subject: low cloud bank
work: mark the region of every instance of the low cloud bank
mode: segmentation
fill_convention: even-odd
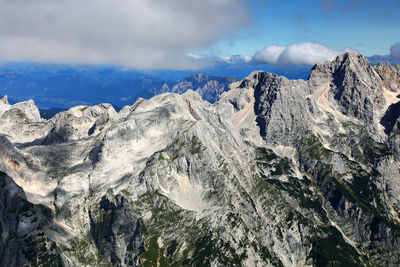
[[[349,50],[338,51],[321,44],[310,42],[299,44],[294,44],[287,46],[281,46],[273,45],[265,47],[264,49],[256,53],[253,57],[254,63],[259,64],[284,65],[312,65],[319,62],[329,61]]]

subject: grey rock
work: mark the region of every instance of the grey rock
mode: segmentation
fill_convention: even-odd
[[[92,266],[106,264],[117,266],[165,265],[178,266],[324,266],[332,264],[347,266],[381,265],[394,266],[400,261],[400,189],[399,116],[396,83],[398,67],[378,64],[374,69],[362,55],[350,51],[332,61],[314,65],[308,80],[290,80],[270,73],[255,71],[243,80],[231,83],[214,105],[202,100],[203,93],[219,86],[200,74],[185,83],[173,93],[165,93],[147,100],[139,99],[134,105],[125,107],[118,113],[108,104],[91,107],[79,106],[58,114],[48,121],[35,116],[31,103],[21,103],[19,109],[28,119],[10,120],[18,110],[0,102],[2,113],[1,121],[32,131],[30,139],[9,127],[1,127],[0,169],[26,193],[26,200],[35,204],[31,214],[35,214],[35,205],[45,205],[54,211],[54,216],[41,225],[25,217],[20,219],[18,235],[45,236],[46,241],[56,245],[53,251],[68,266]],[[14,260],[18,254],[14,251],[7,257]],[[27,257],[25,263],[33,264]]]
[[[378,73],[381,78],[383,82],[383,85],[393,92],[398,92],[400,89],[400,65],[398,64],[394,66],[388,63],[379,63],[374,66],[375,71]]]
[[[49,224],[52,216],[52,212],[48,207],[41,205],[34,205],[27,201],[23,190],[7,175],[3,172],[0,172],[0,234],[1,238],[0,245],[0,266],[39,266],[44,265],[59,266],[63,266],[61,252],[53,241],[46,237],[44,231],[44,227]]]

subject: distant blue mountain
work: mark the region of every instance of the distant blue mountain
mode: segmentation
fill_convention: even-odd
[[[378,62],[382,62],[383,63],[388,62],[393,65],[398,64],[400,64],[400,58],[391,56],[389,55],[383,55],[385,56],[377,55],[373,55],[375,56],[368,57],[368,59],[371,65],[374,65],[378,63]]]
[[[188,89],[197,90],[207,100],[213,102],[222,91],[226,90],[228,84],[235,80],[244,78],[255,70],[262,70],[272,72],[293,79],[299,78],[306,79],[309,74],[310,66],[280,68],[264,65],[255,65],[250,62],[218,64],[202,71],[203,75],[202,86],[199,87],[195,79],[198,79],[197,71],[185,71],[163,70],[140,71],[114,66],[102,66],[40,64],[25,62],[4,63],[0,68],[0,95],[8,95],[11,101],[23,101],[29,99],[33,99],[40,109],[64,109],[77,105],[93,105],[106,102],[119,107],[133,104],[139,97],[149,98],[160,92],[182,92]],[[216,88],[203,88],[209,80],[215,81]],[[194,88],[190,88],[192,78]]]
[[[45,68],[41,69],[35,68],[17,68],[11,69],[6,67],[0,69],[0,95],[7,95],[15,101],[21,101],[29,99],[33,99],[40,108],[66,108],[80,104],[86,104],[91,105],[106,102],[121,106],[131,104],[139,97],[147,98],[153,96],[152,91],[162,87],[173,86],[177,81],[163,80],[137,72],[114,69],[96,68],[79,68],[75,69],[71,67],[54,70]]]
[[[224,77],[214,76],[208,75],[201,73],[196,74],[185,78],[182,81],[176,84],[171,88],[165,87],[153,93],[158,94],[168,92],[182,94],[188,90],[192,90],[195,91],[201,95],[203,100],[205,100],[211,103],[214,103],[222,93],[228,89],[229,84],[238,80],[238,78],[228,76]]]
[[[307,79],[311,70],[312,66],[308,65],[294,66],[278,66],[262,64],[255,64],[251,61],[249,62],[233,63],[219,64],[203,71],[205,74],[219,76],[231,76],[236,77],[242,79],[248,76],[252,71],[259,70],[274,73],[280,76],[284,76],[290,79]]]

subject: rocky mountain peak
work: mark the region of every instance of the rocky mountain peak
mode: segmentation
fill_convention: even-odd
[[[9,105],[7,99],[6,95],[0,102],[4,104],[3,105],[0,109],[0,116],[11,118],[16,118],[19,120],[28,120],[33,122],[36,121],[41,121],[40,113],[39,110],[35,104],[33,100],[23,101],[25,102],[19,102],[13,105]]]
[[[350,51],[336,57],[334,61],[328,62],[318,63],[312,68],[309,79],[314,79],[318,77],[329,76],[340,76],[344,77],[349,73],[353,73],[357,76],[365,76],[371,75],[373,77],[377,75],[372,73],[374,72],[368,60],[368,59],[361,54],[353,51]]]
[[[254,89],[254,87],[258,82],[260,78],[260,74],[261,75],[266,72],[261,71],[254,71],[250,73],[247,77],[240,81],[230,84],[229,89],[230,90],[231,90],[235,88],[242,88],[247,89],[251,88]],[[270,74],[273,75],[275,74]]]
[[[54,125],[49,134],[42,142],[46,144],[53,144],[65,142],[69,140],[74,140],[98,134],[101,130],[110,125],[110,123],[119,119],[120,117],[111,104],[102,104],[94,106],[77,106],[57,114],[49,121],[54,124]]]
[[[41,118],[39,110],[32,99],[24,102],[19,102],[13,105],[6,104],[0,100],[0,119],[2,123],[0,125],[0,133],[7,133],[10,139],[14,141],[21,142],[33,141],[41,136],[47,132],[47,126],[45,127],[45,120]]]
[[[8,105],[9,103],[8,104],[8,99],[7,95],[5,95],[0,99],[0,103],[1,102]]]
[[[312,70],[308,81],[309,86],[317,89],[323,86],[327,86],[328,91],[327,96],[329,100],[333,105],[337,105],[340,112],[358,119],[371,120],[373,111],[382,109],[386,103],[382,80],[364,56],[356,52],[346,52],[331,62],[327,62],[315,65]]]
[[[370,66],[370,64],[367,58],[361,54],[357,52],[353,51],[349,51],[338,56],[333,62],[333,63],[337,65],[340,64],[344,64],[347,66],[351,66],[358,67],[362,66],[366,67]]]

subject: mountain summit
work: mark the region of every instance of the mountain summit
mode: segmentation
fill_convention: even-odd
[[[117,113],[111,105],[77,106],[46,120],[38,117],[33,101],[10,105],[1,103],[0,174],[0,217],[2,235],[0,246],[0,265],[100,266],[109,264],[115,266],[338,266],[395,265],[400,261],[400,180],[398,67],[379,63],[374,69],[362,55],[350,51],[332,61],[313,66],[308,80],[294,80],[257,70],[243,80],[232,82],[214,105],[202,100],[199,93],[189,90],[182,94],[164,93],[148,100],[140,99]],[[203,76],[194,76],[190,83],[203,82]]]
[[[1,102],[4,104],[10,104],[8,102],[8,98],[6,94],[5,96],[4,96],[0,99],[0,103]]]

